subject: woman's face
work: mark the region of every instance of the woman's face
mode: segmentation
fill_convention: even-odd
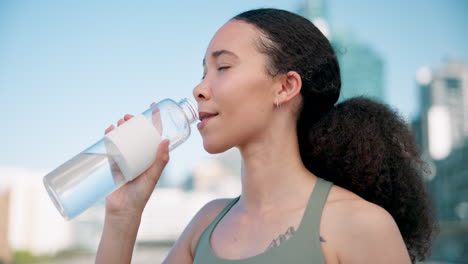
[[[198,103],[201,122],[197,126],[203,138],[204,148],[210,153],[219,153],[236,146],[240,147],[262,138],[262,133],[266,133],[274,110],[274,89],[279,83],[266,72],[267,57],[259,52],[255,44],[261,34],[255,27],[242,21],[232,20],[220,28],[211,41],[207,49],[204,59],[204,77],[200,84],[194,88],[193,93]]]

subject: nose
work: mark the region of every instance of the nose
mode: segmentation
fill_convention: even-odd
[[[202,80],[193,90],[193,95],[196,101],[199,103],[202,101],[204,101],[209,100],[211,96],[210,94],[210,90],[209,88],[206,80]]]

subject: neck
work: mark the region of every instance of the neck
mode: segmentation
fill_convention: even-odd
[[[258,212],[266,212],[274,210],[289,209],[295,206],[304,206],[308,199],[313,186],[316,180],[316,176],[309,172],[304,166],[300,156],[296,133],[296,129],[282,130],[276,130],[272,133],[264,133],[267,135],[246,146],[239,147],[243,160],[242,179],[242,192],[240,204],[244,205],[246,210],[252,210]]]

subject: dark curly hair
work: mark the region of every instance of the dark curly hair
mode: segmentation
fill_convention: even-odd
[[[297,123],[297,129],[301,158],[308,170],[319,176],[353,192],[361,197],[386,209],[394,218],[402,235],[413,263],[417,260],[422,261],[429,255],[432,240],[436,227],[432,204],[423,182],[423,176],[427,171],[425,163],[421,160],[411,132],[402,118],[393,110],[387,106],[369,99],[360,97],[347,100],[335,106],[340,94],[341,84],[340,70],[336,55],[328,40],[309,20],[290,12],[276,9],[255,9],[240,14],[232,18],[254,25],[262,34],[257,42],[259,51],[267,55],[269,59],[266,69],[271,76],[294,71],[298,72],[302,79],[301,93],[303,98]]]

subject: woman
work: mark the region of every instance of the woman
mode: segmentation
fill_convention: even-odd
[[[424,260],[429,253],[434,224],[427,195],[422,180],[424,164],[420,160],[410,132],[405,124],[395,113],[384,106],[364,98],[356,98],[334,106],[339,96],[341,83],[338,62],[329,42],[314,25],[304,18],[286,11],[274,9],[257,9],[240,14],[221,27],[209,44],[203,62],[204,72],[202,82],[192,91],[199,105],[200,121],[198,128],[203,138],[204,148],[210,153],[219,153],[234,147],[239,149],[243,159],[242,192],[237,199],[219,199],[208,203],[195,215],[171,250],[164,263],[328,263],[413,263],[417,260]],[[142,175],[107,198],[105,224],[96,263],[130,263],[142,211],[168,159],[167,141],[160,145],[155,163]],[[123,123],[132,116],[127,115],[117,123]]]

